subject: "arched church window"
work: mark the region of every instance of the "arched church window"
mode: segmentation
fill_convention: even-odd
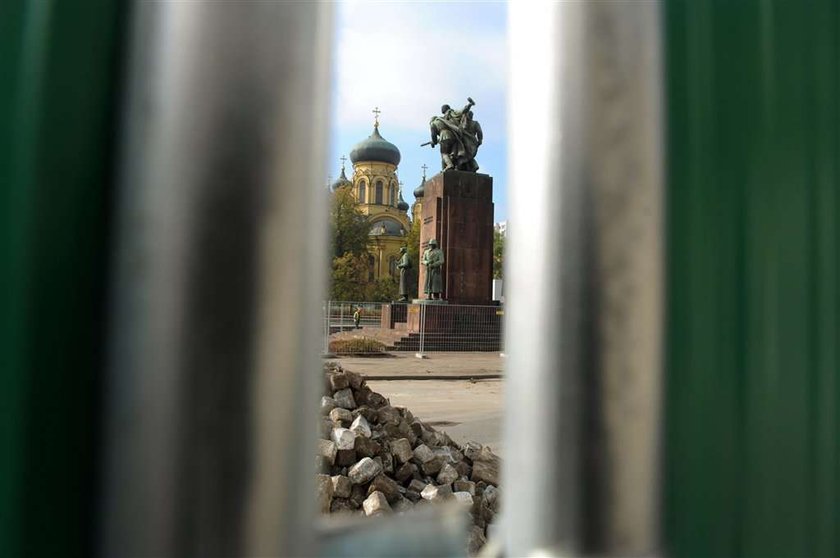
[[[381,180],[377,180],[375,187],[375,204],[383,204],[383,193],[384,185]]]
[[[366,203],[366,182],[365,180],[361,180],[359,184],[359,203],[362,204]]]
[[[373,281],[375,277],[375,271],[376,271],[375,267],[376,261],[374,255],[368,255],[368,281]]]

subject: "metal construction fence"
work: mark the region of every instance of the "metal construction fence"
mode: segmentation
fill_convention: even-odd
[[[430,352],[503,352],[503,331],[504,307],[497,305],[466,305],[442,303],[390,303],[343,301],[325,301],[323,308],[324,353],[337,355],[362,354],[381,354],[393,352],[409,352],[421,356]]]

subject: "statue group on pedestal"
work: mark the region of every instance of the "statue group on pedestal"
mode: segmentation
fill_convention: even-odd
[[[468,96],[467,103],[460,111],[452,109],[447,103],[441,107],[441,115],[432,118],[430,124],[431,140],[422,145],[440,146],[442,171],[457,170],[471,172],[476,172],[479,167],[475,159],[478,149],[483,141],[483,132],[479,123],[475,120],[471,109],[475,104],[474,100]],[[443,288],[442,268],[444,264],[444,255],[435,239],[431,239],[423,254],[421,263],[426,269],[423,291],[429,300],[442,300]],[[400,271],[399,291],[400,301],[408,301],[408,274],[411,266],[406,247],[400,248],[401,258],[397,266]]]
[[[483,134],[480,124],[474,120],[471,108],[475,103],[472,98],[468,98],[468,103],[460,111],[452,109],[448,104],[444,104],[441,109],[442,114],[432,118],[430,123],[431,141],[424,144],[434,147],[439,144],[441,155],[443,171],[456,170],[476,172],[479,167],[475,160],[478,149],[483,141]]]

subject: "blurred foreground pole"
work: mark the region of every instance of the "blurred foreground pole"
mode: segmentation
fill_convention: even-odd
[[[93,545],[95,479],[101,372],[106,256],[109,237],[111,181],[118,77],[121,59],[124,4],[123,0],[93,0],[81,3],[0,1],[0,211],[0,556],[91,556]]]
[[[114,335],[109,349],[101,505],[101,552],[107,556],[267,556],[312,554],[313,489],[311,472],[314,438],[326,248],[322,191],[331,30],[330,7],[327,3],[136,2],[133,15],[114,250],[111,326]]]
[[[574,555],[650,556],[657,553],[660,542],[659,506],[662,276],[662,173],[658,2],[645,2],[602,2],[512,3],[510,7],[511,51],[510,149],[511,163],[509,254],[505,272],[508,301],[504,487],[506,496],[503,536],[507,556]]]
[[[834,0],[793,3],[756,0],[728,3],[664,1],[668,156],[667,350],[665,536],[668,554],[682,558],[795,556],[840,557],[840,220],[840,4]]]

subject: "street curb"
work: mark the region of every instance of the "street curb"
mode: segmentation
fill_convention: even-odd
[[[411,374],[372,376],[359,373],[366,381],[384,381],[407,380],[473,380],[477,381],[491,379],[502,379],[504,374],[491,374],[471,375],[467,374],[451,375],[434,375],[430,374],[424,375]]]

